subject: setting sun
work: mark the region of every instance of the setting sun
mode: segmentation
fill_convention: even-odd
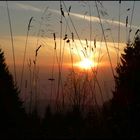
[[[95,66],[94,62],[91,60],[87,58],[84,58],[83,60],[78,63],[78,66],[81,68],[86,69],[90,69],[90,68]]]

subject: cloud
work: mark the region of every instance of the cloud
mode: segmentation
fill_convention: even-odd
[[[42,10],[33,6],[19,3],[16,3],[16,7],[19,6],[17,7],[21,8],[25,10],[29,10],[37,12],[41,12]]]
[[[16,2],[13,4],[14,3],[9,4],[9,7],[13,8],[17,8],[19,11],[19,9],[22,10],[20,9],[24,10],[28,10],[36,12],[40,12],[42,11],[41,9],[34,6],[29,5],[21,3]],[[70,15],[74,17],[75,17],[88,21],[92,20],[92,22],[98,22],[98,23],[100,22],[98,17],[93,16],[91,17],[86,15],[86,17],[85,19],[85,15],[76,13],[72,13],[71,11]],[[110,24],[117,26],[119,25],[119,21],[113,21],[110,19],[103,19],[102,17],[101,21],[102,19],[102,23],[104,23],[108,22]],[[50,11],[56,13],[56,14],[60,14],[60,11],[59,10],[51,9],[49,8]],[[121,26],[125,27],[126,25],[125,23],[121,22],[120,21],[120,26]],[[131,27],[135,29],[137,29],[140,27],[133,25]],[[3,6],[5,5],[0,5]],[[129,26],[131,25],[127,25]]]
[[[10,3],[12,2],[8,2],[9,9],[11,9],[16,10],[14,9],[19,10],[28,10],[36,12],[41,12],[42,10],[36,7],[29,5],[21,3],[15,2]],[[0,3],[0,7],[2,7],[6,8],[6,3],[2,2]]]
[[[100,22],[98,17],[92,16],[93,17],[88,16],[87,15],[85,19],[85,15],[74,13],[70,13],[70,15],[84,20],[90,21],[91,20],[93,22]],[[119,22],[117,21],[113,21],[112,23],[112,20],[108,19],[102,19],[104,18],[101,19],[102,23],[106,23],[106,22],[110,24],[118,26],[119,24]],[[57,14],[60,14],[60,11],[53,9],[48,9],[51,11]],[[125,26],[127,25],[125,23],[121,22],[120,22],[120,26],[126,27]],[[138,29],[140,27],[133,25],[132,24],[132,28]]]

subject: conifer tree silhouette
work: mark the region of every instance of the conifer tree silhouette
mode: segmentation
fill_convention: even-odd
[[[17,84],[14,84],[13,78],[8,69],[8,67],[5,62],[4,52],[0,49],[0,113],[1,111],[0,120],[0,124],[1,132],[4,136],[5,137],[16,137],[16,136],[21,134],[23,129],[24,129],[25,113],[23,106],[22,108],[22,103],[19,98],[18,95],[19,95],[19,91],[16,85]]]
[[[124,133],[125,129],[127,129],[126,134],[127,136],[138,137],[140,136],[139,132],[140,128],[140,119],[139,121],[140,115],[140,34],[138,34],[134,37],[134,41],[132,43],[128,43],[125,49],[123,54],[121,54],[121,61],[119,65],[117,66],[116,71],[117,74],[115,78],[115,90],[113,93],[113,97],[112,102],[113,107],[112,109],[114,113],[115,115],[116,113],[115,119],[114,121],[119,123],[120,124],[119,126],[120,132]]]
[[[134,42],[130,44],[130,43],[126,45],[128,46],[124,49],[124,53],[121,56],[121,62],[117,67],[116,69],[117,75],[115,79],[116,87],[116,89],[114,93],[114,99],[118,100],[119,102],[120,103],[127,106],[128,105],[140,102],[140,66],[140,35],[138,35],[134,38]]]

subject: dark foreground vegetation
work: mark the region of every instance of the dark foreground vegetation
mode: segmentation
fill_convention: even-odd
[[[47,106],[45,116],[43,119],[40,119],[35,109],[31,114],[26,114],[23,105],[18,96],[20,92],[19,91],[16,84],[15,84],[6,64],[5,63],[4,53],[0,49],[0,109],[1,113],[0,118],[0,137],[5,138],[13,139],[17,138],[20,139],[27,138],[31,139],[36,138],[40,139],[55,138],[118,138],[139,138],[140,136],[140,80],[140,37],[136,36],[133,43],[128,43],[126,49],[125,47],[124,52],[121,56],[121,63],[117,66],[116,70],[116,74],[115,81],[116,85],[113,94],[113,98],[103,104],[102,108],[89,107],[84,115],[82,111],[78,106],[73,106],[70,110],[52,112],[51,106]]]

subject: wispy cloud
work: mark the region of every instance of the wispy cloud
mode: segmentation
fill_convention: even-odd
[[[36,7],[29,5],[18,3],[14,4],[17,5],[15,6],[25,10],[29,10],[37,12],[41,12],[42,10]]]
[[[29,5],[25,4],[16,2],[13,4],[11,2],[11,5],[8,5],[12,8],[14,8],[22,10],[28,10],[36,12],[40,12],[42,11],[41,9],[34,6],[27,4]],[[88,17],[87,14],[85,19],[85,15],[76,13],[72,13],[72,11],[70,14],[71,16],[79,18],[84,20],[89,21],[91,20],[93,22],[98,22],[98,23],[100,22],[98,17],[92,16],[91,19],[89,15]],[[102,18],[102,23],[106,23],[106,22],[115,26],[118,26],[119,22],[114,20],[113,21],[110,19],[106,19]],[[48,9],[52,12],[58,14],[60,14],[60,11],[55,9]],[[120,22],[120,26],[125,27],[126,25],[126,23],[122,22]],[[132,24],[132,28],[137,29],[140,27],[133,25]],[[3,4],[2,6],[4,6]]]
[[[17,2],[11,2],[13,3],[9,2],[8,4],[10,9],[17,10],[28,10],[36,12],[41,12],[42,10],[41,9],[31,5],[27,4],[25,4]],[[6,7],[6,3],[5,2],[1,2],[0,5],[0,7]]]
[[[90,21],[91,20],[93,22],[100,22],[98,17],[93,16],[90,18],[91,17],[86,15],[86,19],[85,16],[85,15],[74,13],[70,13],[70,15],[84,20]],[[113,21],[110,19],[103,19],[102,17],[101,21],[102,19],[102,23],[106,23],[106,22],[110,24],[118,26],[119,24],[119,22],[117,21]],[[48,9],[51,11],[57,14],[60,14],[60,11],[53,9]],[[120,22],[120,26],[126,27],[125,26],[127,25],[125,24],[126,23]],[[132,28],[138,29],[138,26],[132,25]]]

